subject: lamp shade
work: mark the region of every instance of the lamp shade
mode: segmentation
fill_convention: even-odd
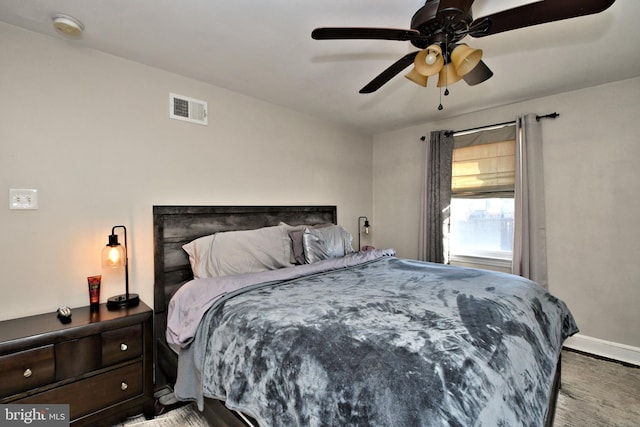
[[[451,61],[458,75],[463,76],[475,68],[481,60],[483,53],[482,49],[474,49],[464,44],[460,44],[455,47],[451,53]]]
[[[444,60],[440,46],[434,44],[419,52],[414,59],[414,66],[417,72],[424,76],[429,76],[437,74],[441,70],[444,65]]]
[[[102,253],[102,266],[108,268],[113,268],[125,266],[125,261],[126,257],[125,250],[123,246],[119,244],[117,235],[113,234],[109,236],[109,243],[103,248]]]
[[[102,260],[102,266],[108,268],[113,268],[125,266],[124,262],[125,256],[124,252],[124,248],[121,246],[111,247],[107,246],[103,249]]]
[[[415,67],[409,72],[409,73],[405,75],[406,78],[421,86],[426,87],[428,78],[427,76],[421,74],[417,71]]]
[[[459,81],[462,77],[458,75],[452,63],[447,63],[442,69],[439,74],[439,79],[436,87],[445,87],[453,84]]]

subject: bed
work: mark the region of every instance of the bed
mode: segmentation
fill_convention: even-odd
[[[156,386],[170,384],[181,399],[196,401],[213,426],[355,425],[360,426],[521,425],[552,426],[560,374],[560,354],[563,341],[578,330],[566,305],[529,280],[510,275],[427,263],[397,258],[391,249],[350,253],[345,234],[331,234],[338,230],[336,206],[154,206],[155,298]],[[313,256],[300,261],[298,249],[291,249],[290,260],[300,265],[212,277],[194,263],[194,251],[188,255],[182,246],[213,236],[226,236],[238,231],[277,230],[282,227],[304,233],[304,250]],[[333,235],[344,244],[344,253],[335,256],[315,253],[318,235],[328,242]]]

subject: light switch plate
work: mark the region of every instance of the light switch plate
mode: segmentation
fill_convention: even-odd
[[[14,210],[38,210],[38,191],[35,189],[9,189],[9,209]]]

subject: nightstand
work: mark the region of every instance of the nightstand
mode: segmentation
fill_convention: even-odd
[[[0,403],[31,404],[68,404],[72,426],[95,425],[109,426],[126,417],[142,413],[148,418],[153,418],[153,345],[152,310],[142,302],[136,307],[110,311],[102,303],[95,312],[88,307],[73,308],[71,322],[66,324],[59,321],[55,312],[9,320],[0,323]]]

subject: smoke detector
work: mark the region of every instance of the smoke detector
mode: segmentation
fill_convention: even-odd
[[[84,29],[84,25],[80,21],[73,17],[68,15],[62,14],[56,14],[52,16],[52,18],[54,27],[57,31],[65,36],[72,38],[78,38],[82,33]]]

